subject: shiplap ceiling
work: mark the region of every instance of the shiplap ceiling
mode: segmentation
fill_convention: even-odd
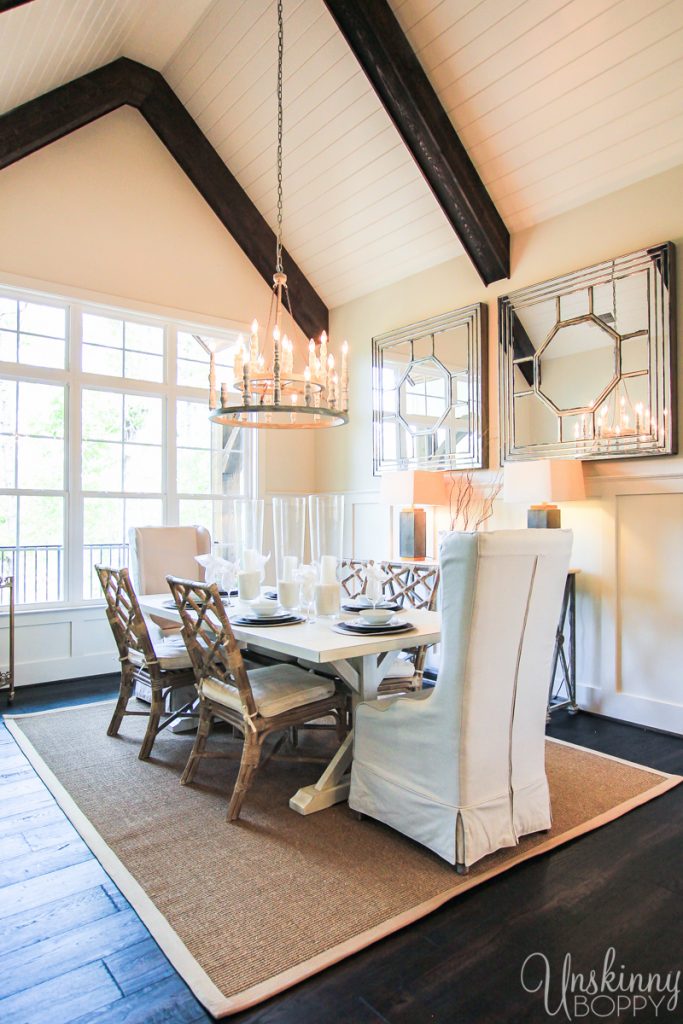
[[[683,2],[679,0],[391,0],[393,9],[510,230],[517,231],[683,161]],[[321,0],[285,0],[285,244],[318,292],[331,307],[462,253],[461,246]],[[0,16],[0,110],[8,109],[121,55],[158,67],[272,227],[275,223],[275,176],[274,172],[276,27],[274,0],[38,0]]]

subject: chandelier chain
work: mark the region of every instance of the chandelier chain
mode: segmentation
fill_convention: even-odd
[[[277,126],[277,229],[276,252],[276,270],[279,274],[283,271],[282,256],[283,189],[282,184],[283,177],[282,173],[283,153],[283,55],[284,51],[283,38],[283,0],[278,0],[277,5],[278,29],[277,85],[277,111],[278,115]]]

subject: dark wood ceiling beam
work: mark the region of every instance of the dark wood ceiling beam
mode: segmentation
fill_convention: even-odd
[[[275,234],[160,73],[135,61],[121,58],[0,116],[0,170],[125,104],[138,110],[270,287],[275,263]],[[294,318],[309,338],[328,328],[328,308],[286,250],[283,254],[284,269],[287,274]]]
[[[419,61],[386,0],[325,0],[326,5],[426,179],[434,194],[485,284],[510,277],[510,244],[509,233]]]
[[[33,1],[31,0],[0,0],[0,13],[3,13],[17,7],[22,6]]]

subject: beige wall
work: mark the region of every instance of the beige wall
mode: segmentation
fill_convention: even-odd
[[[683,243],[683,167],[679,167],[525,231],[512,238],[512,279],[485,288],[465,256],[339,307],[331,313],[331,335],[337,344],[346,336],[350,344],[351,419],[348,426],[318,438],[316,453],[316,484],[318,491],[345,491],[348,495],[348,548],[359,554],[396,554],[393,515],[378,503],[379,482],[372,474],[371,336],[478,301],[488,303],[491,467],[498,467],[498,385],[497,298],[503,293],[665,240]],[[563,522],[575,530],[574,563],[581,568],[579,614],[579,677],[582,703],[597,711],[683,733],[683,687],[680,683],[681,636],[680,619],[672,621],[671,606],[683,608],[683,578],[675,571],[683,558],[683,525],[680,514],[683,485],[683,456],[665,458],[589,463],[587,469],[589,501],[565,506]],[[498,503],[492,526],[524,527],[525,508]],[[448,517],[443,511],[434,518],[433,533],[448,525]],[[683,258],[679,258],[677,284],[683,294]],[[648,655],[655,645],[657,658]],[[679,336],[683,333],[679,311]]]

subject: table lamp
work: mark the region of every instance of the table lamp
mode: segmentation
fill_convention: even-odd
[[[527,515],[527,527],[532,528],[561,528],[561,514],[556,502],[585,499],[585,491],[582,462],[577,460],[533,460],[506,463],[504,467],[504,502],[531,502]]]
[[[426,555],[426,508],[417,506],[434,506],[447,504],[447,491],[443,474],[434,472],[415,470],[385,473],[381,482],[381,501],[391,505],[405,506],[400,511],[399,558],[424,559]]]

